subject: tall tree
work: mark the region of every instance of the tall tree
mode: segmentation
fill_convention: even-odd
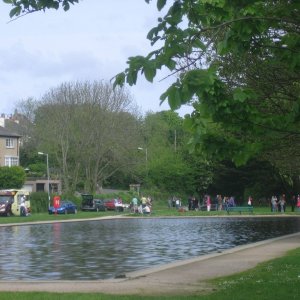
[[[20,147],[20,164],[25,168],[29,167],[29,164],[35,164],[39,159],[37,155],[38,139],[35,133],[35,126],[34,121],[35,117],[35,113],[38,106],[38,102],[32,98],[28,98],[19,101],[16,105],[16,108],[14,116],[18,121],[18,125],[17,128],[18,132],[22,137]]]
[[[64,186],[67,191],[74,191],[78,183],[83,180],[86,191],[92,192],[102,185],[103,181],[111,176],[119,170],[126,168],[131,164],[133,159],[131,153],[132,149],[136,147],[137,123],[136,119],[131,113],[133,103],[127,91],[123,89],[113,90],[111,84],[100,82],[88,82],[78,83],[65,83],[45,94],[36,115],[36,127],[42,143],[41,149],[49,149],[49,152],[55,154],[64,182]]]
[[[170,193],[180,193],[184,194],[203,193],[208,187],[211,182],[212,177],[211,168],[209,162],[202,158],[192,153],[190,153],[186,145],[190,135],[183,127],[183,119],[177,113],[170,111],[163,111],[163,112],[147,114],[144,121],[144,133],[147,149],[147,164],[140,164],[143,168],[142,176],[148,185]]]
[[[161,100],[167,100],[173,109],[188,102],[193,102],[195,111],[186,121],[193,134],[193,143],[195,148],[220,159],[230,158],[237,164],[243,164],[252,157],[260,155],[278,166],[290,166],[294,156],[299,157],[298,142],[299,138],[300,102],[299,92],[300,66],[300,19],[299,15],[300,5],[299,1],[234,1],[180,0],[173,2],[165,16],[159,19],[159,24],[149,32],[148,37],[152,44],[160,46],[145,57],[139,56],[129,58],[128,68],[116,76],[115,84],[135,85],[139,74],[143,74],[147,80],[152,81],[158,69],[166,66],[173,74],[178,73],[178,78],[162,96]],[[167,1],[158,0],[157,5],[159,10],[168,5]],[[300,168],[294,165],[293,171],[299,174]],[[287,156],[280,156],[284,151]]]

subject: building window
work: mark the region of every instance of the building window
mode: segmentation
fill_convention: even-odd
[[[17,157],[12,157],[6,156],[5,159],[5,166],[10,166],[8,167],[14,166],[18,166],[19,164],[19,158]]]
[[[7,138],[6,141],[6,148],[14,148],[14,139],[10,138]]]

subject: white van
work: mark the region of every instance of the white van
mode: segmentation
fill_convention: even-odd
[[[24,190],[12,189],[8,189],[6,190],[0,190],[0,215],[10,216],[11,215],[19,216],[23,215],[27,215],[30,211],[30,206],[29,191]]]

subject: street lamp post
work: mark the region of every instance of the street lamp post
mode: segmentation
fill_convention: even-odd
[[[39,155],[43,155],[46,156],[47,173],[47,183],[48,187],[47,185],[48,201],[48,209],[50,206],[50,190],[49,185],[50,187],[49,171],[49,166],[48,153],[38,152]]]
[[[147,148],[143,149],[145,148],[140,147],[136,148],[141,151],[144,151],[145,150],[145,154],[146,164],[147,166],[148,160],[148,153]]]
[[[146,147],[145,149],[142,147],[138,147],[137,149],[140,151],[145,151],[145,155],[146,165],[146,175],[148,178],[148,151]]]

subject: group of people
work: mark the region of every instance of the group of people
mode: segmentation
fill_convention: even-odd
[[[218,195],[214,198],[213,198],[208,194],[204,196],[202,201],[201,201],[194,196],[190,196],[188,199],[188,210],[205,210],[209,211],[212,209],[217,210],[221,210],[226,209],[226,208],[231,206],[235,206],[235,199],[232,195],[231,197]],[[168,204],[169,208],[174,207],[178,209],[178,208],[182,206],[182,204],[181,199],[175,196],[173,196],[168,199]]]
[[[286,196],[287,195],[283,194],[278,197],[275,195],[274,194],[271,198],[271,211],[274,212],[279,212],[284,213],[286,210],[287,201]],[[293,212],[295,211],[295,207],[298,210],[300,210],[300,196],[299,194],[297,195],[293,195],[290,200],[291,210]]]
[[[217,210],[221,211],[222,210],[226,210],[227,207],[232,207],[236,205],[235,200],[236,199],[232,196],[227,196],[221,197],[223,196],[219,194],[215,196],[217,197],[212,198],[210,195],[205,195],[204,197],[203,206],[206,206],[207,211],[209,211],[212,209],[212,205],[214,205],[214,209]]]
[[[182,205],[181,199],[175,196],[173,196],[169,198],[168,201],[168,206],[169,208],[174,207],[177,209],[179,209]]]
[[[214,198],[207,194],[203,198],[202,202],[194,196],[189,196],[187,203],[187,210],[206,210],[208,211],[213,210],[225,210],[229,207],[233,207],[236,206],[236,202],[233,196],[227,197],[229,196],[216,195]],[[296,209],[300,211],[300,194],[292,196],[288,202],[285,194],[279,196],[273,195],[270,200],[271,208],[272,212],[278,212],[285,213],[287,204],[291,204],[291,210],[293,213]],[[173,196],[168,199],[168,204],[169,208],[174,207],[178,209],[182,204],[180,198]],[[247,200],[247,206],[253,206],[254,202],[252,196],[249,196]],[[258,200],[258,204],[260,203]]]
[[[151,213],[152,205],[152,199],[150,196],[146,197],[142,195],[141,194],[140,202],[137,197],[133,197],[130,205],[131,209],[132,212],[136,213],[145,214],[149,214]]]

